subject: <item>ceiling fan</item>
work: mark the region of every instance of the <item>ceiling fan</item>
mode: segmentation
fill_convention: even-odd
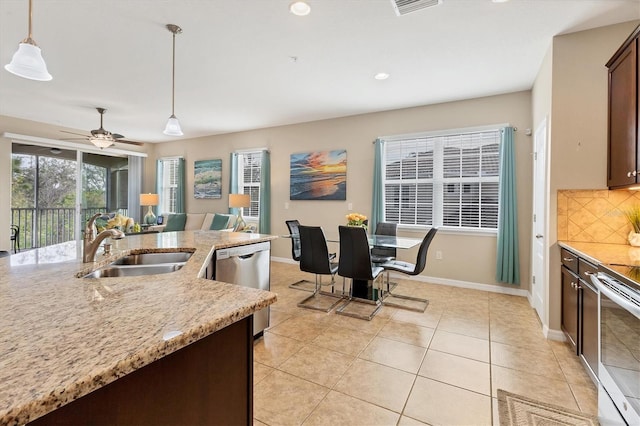
[[[84,135],[77,133],[61,130],[61,132],[82,136],[84,138],[73,138],[78,139],[88,140],[96,146],[102,149],[106,148],[117,142],[139,146],[143,145],[143,143],[124,139],[124,135],[109,132],[103,128],[103,116],[106,111],[105,108],[98,107],[96,108],[100,116],[100,128],[90,131],[91,135]]]

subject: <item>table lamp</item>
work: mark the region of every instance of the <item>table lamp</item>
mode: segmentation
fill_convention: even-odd
[[[229,194],[229,208],[234,208],[239,209],[246,208],[250,207],[251,202],[250,195],[246,194]],[[246,223],[242,217],[242,210],[239,210],[238,217],[234,226],[234,230],[238,230],[242,229],[246,227]]]
[[[146,194],[140,194],[140,206],[148,206],[148,211],[144,217],[143,222],[148,225],[152,225],[156,223],[156,217],[153,212],[152,206],[157,206],[159,203],[159,198],[158,194],[152,194],[150,193]]]

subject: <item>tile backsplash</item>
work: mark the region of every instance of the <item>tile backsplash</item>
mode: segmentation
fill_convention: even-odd
[[[636,204],[640,207],[640,191],[614,190],[559,190],[557,195],[558,235],[558,240],[586,242],[595,242],[619,244],[627,244],[627,236],[632,228],[623,212]]]

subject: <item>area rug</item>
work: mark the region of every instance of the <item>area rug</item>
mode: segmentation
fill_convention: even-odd
[[[565,426],[569,425],[580,426],[594,426],[599,425],[598,418],[580,412],[571,410],[558,406],[534,400],[529,398],[504,391],[504,390],[497,389],[499,418],[500,426]]]

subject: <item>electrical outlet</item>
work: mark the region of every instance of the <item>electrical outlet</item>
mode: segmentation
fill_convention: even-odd
[[[436,253],[436,258],[437,260],[441,260],[443,259],[443,255],[441,250],[437,250]]]

